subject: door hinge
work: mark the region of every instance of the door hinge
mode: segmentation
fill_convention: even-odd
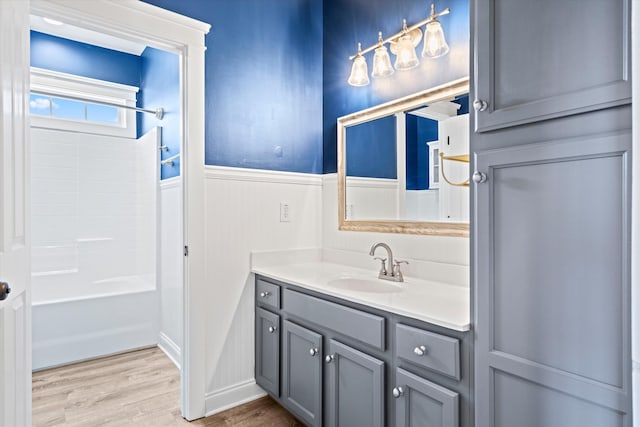
[[[185,257],[189,255],[189,250],[188,246],[185,245],[184,248],[184,255]]]

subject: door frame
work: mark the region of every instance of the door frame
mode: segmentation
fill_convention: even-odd
[[[180,58],[181,116],[181,175],[183,206],[183,239],[189,255],[184,257],[183,280],[183,339],[180,358],[181,370],[181,407],[183,417],[189,420],[205,417],[205,289],[204,188],[204,54],[205,50],[204,37],[210,30],[210,25],[139,1],[128,0],[115,2],[106,0],[31,0],[31,13],[99,32],[143,43],[153,47],[178,54]]]

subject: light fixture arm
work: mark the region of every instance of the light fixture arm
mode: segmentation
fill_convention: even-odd
[[[349,60],[353,60],[359,55],[363,55],[374,50],[382,45],[393,42],[400,37],[435,20],[439,17],[450,13],[450,8],[447,8],[438,13],[435,13],[435,7],[432,3],[431,10],[431,15],[428,17],[408,27],[403,29],[397,33],[380,41],[380,40],[374,44],[370,46],[365,49],[359,50],[358,53],[349,57]]]

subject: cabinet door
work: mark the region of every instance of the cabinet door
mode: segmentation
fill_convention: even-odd
[[[329,407],[329,418],[328,425],[338,427],[382,427],[384,423],[384,362],[331,339],[326,361],[329,366],[329,379],[327,393],[327,400]]]
[[[474,34],[475,98],[487,102],[487,109],[476,114],[476,131],[481,132],[629,103],[631,99],[630,8],[630,0],[586,0],[582,1],[530,0],[476,0],[475,5]]]
[[[459,427],[459,394],[454,392],[422,378],[400,368],[396,369],[396,386],[393,391],[396,402],[396,427]]]
[[[630,164],[631,134],[622,134],[585,139],[548,142],[476,153],[477,168],[486,175],[486,182],[476,185],[475,244],[476,381],[476,427],[622,427],[631,425],[630,354]]]
[[[288,404],[290,409],[306,423],[311,426],[322,426],[322,336],[285,319],[283,329],[283,397]]]
[[[275,396],[279,396],[280,374],[280,337],[279,316],[260,308],[256,308],[256,344],[255,348],[256,354],[255,369],[256,383]]]

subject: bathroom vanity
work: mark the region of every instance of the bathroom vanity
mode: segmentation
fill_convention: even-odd
[[[414,279],[398,284],[377,279],[371,271],[325,262],[304,263],[255,268],[255,374],[257,383],[282,405],[309,426],[330,426],[369,427],[421,425],[451,427],[471,425],[470,371],[472,362],[469,314],[469,291],[467,287]]]

